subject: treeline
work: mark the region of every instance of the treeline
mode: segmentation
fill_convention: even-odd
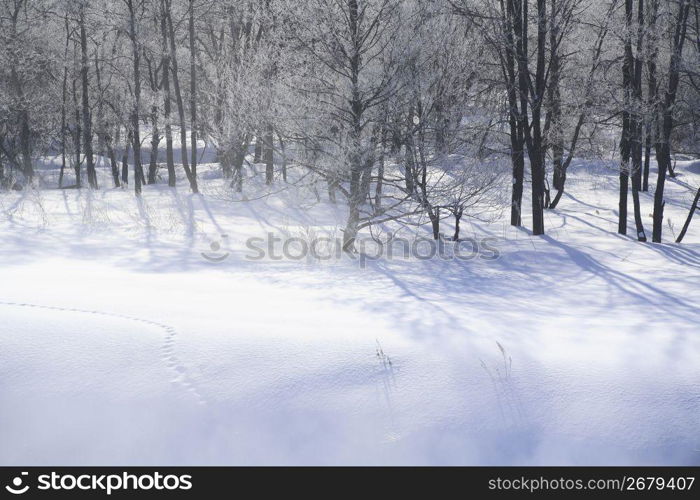
[[[545,211],[561,204],[569,168],[575,156],[609,156],[611,140],[619,160],[619,232],[626,235],[629,192],[638,240],[648,239],[638,194],[655,186],[652,240],[662,241],[665,181],[675,175],[673,152],[698,153],[700,70],[699,2],[695,0],[114,0],[0,0],[0,182],[5,189],[35,184],[36,160],[49,154],[61,158],[58,187],[99,189],[96,166],[104,162],[114,187],[132,186],[138,196],[144,185],[162,182],[174,187],[181,172],[192,192],[198,193],[198,140],[215,149],[219,165],[233,192],[244,191],[248,150],[254,148],[253,163],[264,163],[266,183],[288,182],[288,166],[294,164],[323,182],[332,203],[342,196],[349,209],[344,235],[346,248],[351,250],[357,231],[370,225],[418,214],[430,222],[436,239],[444,216],[453,216],[458,229],[461,217],[489,217],[489,207],[499,206],[505,165],[512,225],[523,224],[523,194],[529,184],[533,234],[545,234]],[[656,180],[649,175],[653,155],[659,164]],[[686,233],[700,190],[679,239]]]

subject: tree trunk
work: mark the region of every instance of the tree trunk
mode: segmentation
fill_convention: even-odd
[[[459,207],[455,207],[453,215],[454,215],[455,221],[455,229],[453,237],[453,241],[459,241],[460,233],[460,224],[463,213],[463,209]]]
[[[521,97],[521,105],[520,114],[530,161],[532,182],[532,227],[533,235],[544,235],[544,208],[545,178],[543,141],[541,121],[542,102],[546,85],[546,62],[545,58],[547,34],[546,13],[546,0],[537,0],[537,58],[533,90],[529,84],[528,51],[527,47],[528,31],[528,1],[523,1],[520,5],[521,13],[516,13],[514,20],[516,32],[520,34],[516,45],[518,54],[519,82]],[[529,125],[527,118],[528,96],[532,93],[531,117]]]
[[[253,163],[259,163],[262,161],[263,147],[263,142],[264,140],[262,135],[256,135],[254,152],[254,156]]]
[[[336,179],[330,178],[327,181],[327,187],[329,199],[329,202],[335,205],[337,203],[336,192],[338,182]]]
[[[245,153],[241,151],[238,151],[235,156],[235,160],[233,166],[233,177],[231,185],[234,187],[235,191],[242,194],[243,176],[243,164],[245,157]]]
[[[273,143],[274,139],[273,132],[273,128],[271,124],[266,125],[266,131],[264,147],[264,159],[266,167],[266,177],[265,175],[267,185],[272,184],[274,179],[274,152]]]
[[[351,113],[350,148],[349,162],[350,184],[348,201],[349,207],[348,216],[343,235],[343,250],[347,252],[355,252],[354,245],[359,228],[360,206],[362,202],[360,181],[364,164],[362,160],[362,145],[361,140],[363,112],[364,108],[360,92],[359,84],[361,65],[360,38],[356,34],[361,21],[358,0],[348,0],[347,21],[353,49],[349,61],[350,85],[351,83],[349,104]]]
[[[699,187],[695,194],[694,200],[689,211],[687,218],[681,231],[677,238],[676,243],[681,243],[688,229],[694,214],[697,208],[700,201],[700,189]]]
[[[644,0],[638,0],[638,34],[636,50],[636,56],[632,59],[630,79],[631,109],[630,124],[631,138],[630,143],[632,163],[632,188],[634,217],[638,241],[647,241],[642,219],[639,196],[642,180],[642,148],[643,116],[641,112],[642,100],[642,64],[641,53],[643,49],[644,23]],[[629,14],[627,18],[629,22],[629,30],[631,26],[633,0],[626,0],[629,4]]]
[[[112,144],[112,140],[111,136],[106,132],[104,137],[105,141],[105,145],[110,161],[111,167],[111,171],[113,179],[114,187],[120,187],[119,170],[115,152]]]
[[[92,143],[92,123],[89,104],[88,60],[87,37],[85,26],[84,11],[84,3],[80,2],[79,16],[78,16],[80,28],[81,60],[82,101],[83,140],[85,150],[86,168],[89,186],[93,189],[97,189],[98,185],[94,161]]]
[[[191,173],[196,185],[197,171],[197,131],[198,125],[197,120],[196,74],[195,53],[196,49],[195,44],[194,7],[194,0],[189,0],[189,30],[190,52],[190,91],[191,135]],[[194,187],[193,192],[197,191]]]
[[[222,167],[222,174],[224,179],[230,179],[232,176],[232,154],[229,149],[223,148],[225,149],[217,149],[217,158]]]
[[[680,76],[681,60],[684,44],[686,39],[687,21],[690,5],[690,0],[679,0],[678,11],[675,22],[674,36],[672,44],[669,74],[669,84],[663,101],[660,105],[662,120],[660,136],[657,140],[656,146],[658,169],[658,175],[654,202],[653,225],[653,242],[661,243],[662,238],[663,222],[663,214],[665,205],[664,192],[666,172],[672,169],[671,165],[670,148],[671,135],[673,130],[673,108],[676,99]]]
[[[134,105],[131,113],[132,143],[134,162],[134,178],[135,194],[140,196],[142,189],[143,170],[141,160],[140,127],[140,120],[139,115],[141,91],[140,66],[140,54],[137,39],[133,0],[127,0],[130,16],[129,21],[130,35],[132,47],[134,90]]]
[[[634,125],[631,114],[632,106],[633,83],[635,69],[631,38],[631,32],[633,0],[625,0],[625,20],[622,74],[623,78],[623,92],[622,129],[620,141],[620,151],[621,155],[620,174],[619,208],[618,215],[618,233],[627,235],[627,216],[630,168],[630,157],[632,150],[633,129]]]
[[[78,102],[76,84],[75,79],[73,79],[72,84],[73,101],[75,112],[74,148],[75,162],[74,168],[76,180],[76,188],[80,189],[82,187],[81,172],[81,124],[81,117],[80,106]]]
[[[152,129],[151,148],[149,161],[148,178],[148,184],[155,184],[158,165],[158,151],[160,140],[158,125],[158,107],[154,104],[151,108],[151,117]]]
[[[648,91],[646,103],[647,112],[652,111],[652,117],[647,117],[645,128],[645,153],[642,190],[647,193],[649,186],[650,159],[653,140],[653,137],[658,137],[658,115],[653,111],[658,109],[658,94],[657,71],[658,45],[654,36],[656,32],[656,21],[658,14],[659,0],[650,0],[651,11],[647,17],[647,31],[648,33],[646,47],[647,57]]]
[[[670,126],[670,116],[668,120],[664,117],[662,129],[662,133],[663,137],[656,143],[656,153],[658,170],[656,188],[654,199],[653,224],[652,242],[659,243],[662,241],[663,219],[665,205],[664,196],[664,191],[666,176],[670,162],[670,149],[664,138],[667,136],[666,131]],[[671,136],[669,131],[668,136]]]
[[[360,214],[359,210],[360,206],[360,184],[361,168],[359,162],[351,160],[350,170],[350,195],[348,200],[349,204],[348,216],[343,233],[343,250],[347,252],[355,252],[354,245],[357,236],[359,223]]]
[[[22,172],[29,183],[33,179],[34,173],[31,156],[32,152],[31,143],[30,119],[29,112],[25,98],[24,88],[18,72],[20,67],[20,63],[16,50],[10,50],[10,56],[9,60],[11,84],[16,100],[20,107],[18,119],[20,128],[20,150],[22,157]],[[21,1],[14,1],[14,9],[8,12],[11,22],[11,39],[14,40],[18,38],[18,32],[17,25],[20,13],[25,7],[25,2]],[[7,13],[3,12],[3,17]]]
[[[163,76],[162,85],[164,93],[164,111],[166,150],[166,160],[168,175],[168,184],[171,188],[176,186],[176,176],[174,164],[171,105],[170,78],[170,54],[168,48],[168,41],[166,17],[165,0],[161,0],[161,18],[160,22],[163,54],[162,57],[162,72]]]
[[[31,156],[31,134],[29,124],[29,113],[27,110],[23,110],[20,114],[21,129],[20,138],[20,144],[22,155],[23,174],[28,181],[32,180],[34,176],[33,166]]]
[[[375,188],[374,205],[374,209],[375,213],[381,213],[382,209],[382,202],[385,161],[385,145],[387,138],[387,131],[385,126],[382,126],[382,130],[380,139],[378,165],[377,180]]]
[[[506,5],[506,12],[502,11],[502,16],[501,20],[506,37],[506,46],[504,52],[502,70],[507,89],[509,111],[508,115],[510,136],[510,152],[512,168],[511,213],[511,225],[518,227],[522,225],[522,200],[524,185],[524,138],[520,112],[518,108],[518,83],[516,63],[515,58],[516,50],[512,19],[515,14],[513,2],[508,1]]]
[[[67,91],[67,78],[68,72],[67,67],[64,70],[62,86],[62,95],[61,118],[61,165],[58,184],[59,188],[63,188],[63,182],[66,163],[66,144],[67,136],[66,132],[67,124],[67,113],[66,109]]]
[[[560,58],[557,49],[557,45],[559,42],[559,28],[556,19],[556,0],[551,0],[550,28],[550,83],[548,88],[549,106],[548,118],[549,122],[549,136],[548,141],[551,146],[552,154],[553,174],[552,183],[554,188],[558,191],[563,191],[565,180],[565,173],[563,165],[563,160],[564,150],[562,129],[561,110],[560,71]]]
[[[176,44],[171,11],[171,0],[164,0],[166,8],[165,10],[167,21],[169,37],[170,53],[170,66],[175,94],[176,103],[178,111],[180,130],[182,164],[193,193],[198,193],[198,185],[196,177],[190,169],[188,158],[186,129],[185,114],[183,100],[180,87],[177,61],[176,54]]]
[[[652,146],[652,137],[651,133],[652,129],[651,123],[647,123],[645,126],[645,143],[644,160],[642,182],[642,192],[648,192],[649,182],[650,162],[650,158]]]
[[[282,174],[283,182],[287,183],[287,161],[285,147],[285,143],[283,137],[278,133],[278,138],[280,146],[281,158],[281,170]]]
[[[434,240],[440,240],[440,210],[438,206],[435,210],[429,210],[428,213],[431,224],[432,232]]]
[[[405,144],[405,181],[407,194],[411,196],[415,194],[415,172],[414,174],[415,166],[415,161],[413,151],[413,149],[410,144],[412,140],[408,139]]]
[[[128,183],[129,172],[128,167],[129,167],[128,162],[129,150],[131,146],[133,135],[131,129],[129,129],[127,135],[123,152],[122,159],[122,176],[121,180],[123,185],[127,185]]]
[[[237,144],[237,148],[235,151],[233,165],[233,178],[231,184],[235,191],[242,194],[243,176],[243,165],[251,137],[245,136],[242,141]]]

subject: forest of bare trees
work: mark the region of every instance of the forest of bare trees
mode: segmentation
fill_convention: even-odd
[[[358,230],[418,213],[431,223],[434,237],[440,237],[440,221],[452,216],[458,237],[461,217],[489,217],[482,207],[508,198],[511,225],[529,227],[536,236],[547,232],[546,212],[565,204],[567,173],[574,157],[599,158],[612,155],[619,162],[619,234],[626,234],[629,205],[635,218],[634,238],[662,242],[666,182],[675,176],[675,154],[698,155],[700,124],[700,3],[696,0],[263,0],[2,0],[0,11],[0,180],[3,189],[132,189],[137,197],[149,185],[161,183],[200,192],[200,141],[215,154],[215,161],[234,195],[244,196],[255,163],[264,164],[264,183],[276,185],[314,179],[329,200],[347,207],[343,246],[351,251]],[[60,174],[54,186],[36,179],[37,160],[49,156],[60,158]],[[640,192],[654,191],[652,222],[640,207]],[[698,204],[699,191],[677,240],[683,240]],[[109,172],[110,185],[99,185],[97,170]]]

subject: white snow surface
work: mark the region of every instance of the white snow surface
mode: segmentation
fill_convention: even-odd
[[[669,243],[682,224],[700,173],[679,162],[679,178],[667,185],[667,244],[643,244],[616,234],[616,177],[605,165],[580,162],[574,165],[559,209],[546,213],[547,237],[534,237],[501,221],[489,224],[463,221],[463,236],[493,236],[501,255],[497,260],[381,259],[362,268],[348,256],[338,261],[247,261],[246,238],[272,232],[281,236],[340,231],[344,217],[343,207],[310,202],[304,189],[273,186],[274,196],[259,197],[266,187],[248,184],[250,201],[231,200],[214,168],[202,167],[202,195],[190,195],[183,181],[176,191],[161,185],[145,187],[140,202],[126,189],[0,192],[0,465],[248,464],[585,464],[700,464],[700,220],[694,220],[684,244]],[[650,237],[652,193],[642,194],[645,223]],[[217,265],[202,258],[203,253],[229,256]],[[209,245],[216,240],[223,246],[214,253]],[[106,168],[101,183],[110,186]],[[44,175],[55,173],[48,161]]]

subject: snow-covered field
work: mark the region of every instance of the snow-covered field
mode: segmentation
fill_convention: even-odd
[[[275,196],[259,197],[265,187],[248,185],[251,201],[232,201],[214,171],[203,168],[203,195],[190,195],[183,182],[175,192],[161,185],[145,187],[142,199],[119,189],[0,192],[0,464],[700,464],[700,219],[693,222],[684,244],[643,244],[616,234],[616,173],[600,165],[574,164],[560,208],[546,213],[547,237],[533,237],[500,221],[488,225],[463,221],[463,236],[492,237],[499,259],[448,260],[380,259],[361,266],[354,259],[248,260],[247,237],[336,234],[344,221],[343,207],[311,202],[305,189],[274,186]],[[667,185],[667,242],[682,226],[695,187],[700,181],[698,164],[678,162],[679,179]],[[644,215],[651,213],[651,193],[642,195]],[[202,255],[224,259],[213,263]]]

